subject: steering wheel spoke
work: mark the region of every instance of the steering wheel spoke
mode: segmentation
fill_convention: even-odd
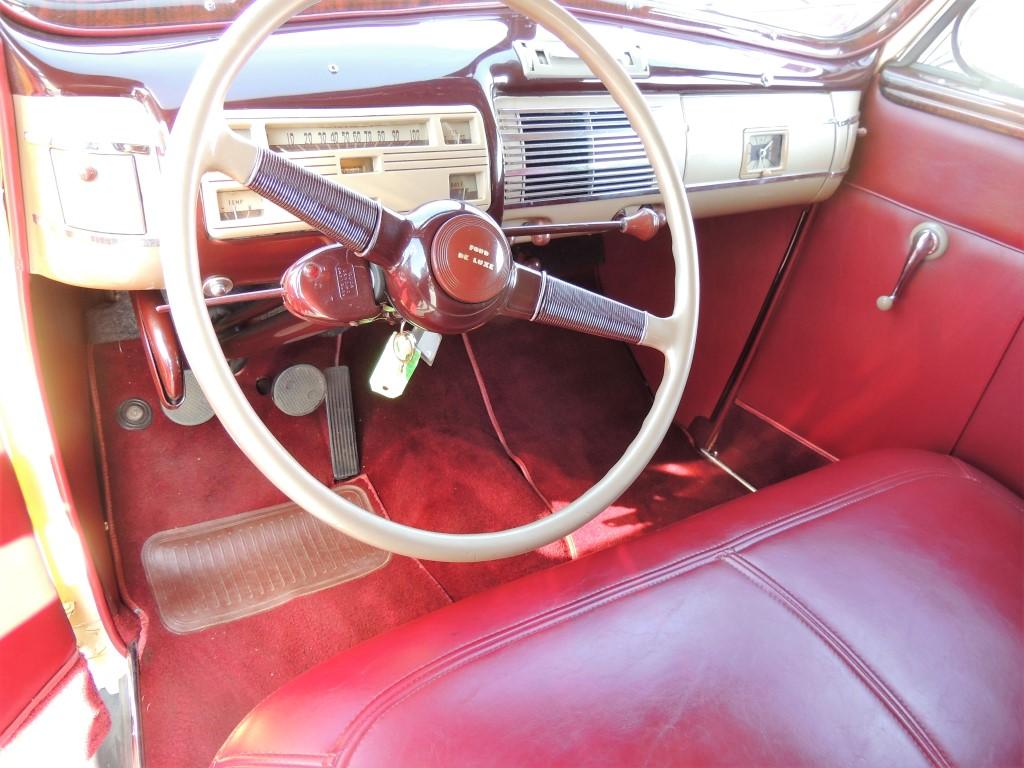
[[[284,156],[252,143],[222,123],[214,143],[212,166],[352,251],[384,266],[390,265],[393,256],[384,245],[391,242],[403,227],[404,219],[379,203],[320,174],[309,170]]]
[[[220,171],[238,183],[246,186],[256,164],[260,148],[253,142],[230,128],[221,115],[218,119],[211,119],[210,133],[212,137],[209,143],[209,155],[205,160],[205,170]]]
[[[513,285],[503,314],[574,331],[663,350],[670,342],[671,336],[665,324],[670,323],[669,319],[656,317],[644,311],[542,272],[517,264],[513,277]]]

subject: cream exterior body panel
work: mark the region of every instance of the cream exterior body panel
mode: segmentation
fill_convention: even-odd
[[[157,235],[160,199],[160,164],[164,143],[163,127],[141,102],[126,98],[94,97],[31,97],[14,95],[14,102],[19,142],[31,272],[65,283],[93,288],[125,290],[155,288],[163,286]]]

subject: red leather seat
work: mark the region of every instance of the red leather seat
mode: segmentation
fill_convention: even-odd
[[[1024,502],[996,483],[953,458],[914,452],[884,452],[842,462],[698,515],[658,533],[476,596],[353,648],[290,682],[256,708],[229,738],[214,764],[221,766],[633,765],[1021,765],[1024,760],[1024,585]]]

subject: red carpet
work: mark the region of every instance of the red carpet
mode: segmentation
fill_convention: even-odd
[[[137,342],[97,347],[95,354],[103,435],[111,468],[111,503],[128,590],[150,617],[147,643],[141,661],[142,712],[146,762],[150,768],[183,768],[206,766],[227,735],[254,704],[287,680],[340,650],[450,602],[442,588],[415,561],[395,556],[386,567],[356,581],[292,601],[269,612],[189,635],[174,635],[160,625],[141,564],[141,546],[148,537],[158,531],[267,506],[284,500],[232,443],[215,419],[194,429],[176,426],[157,411],[149,429],[131,433],[117,426],[114,416],[118,402],[137,395],[154,404],[152,385]],[[328,480],[329,460],[322,434],[322,412],[303,418],[284,417],[265,396],[254,395],[254,404],[282,442],[320,478]],[[290,360],[330,365],[334,344],[329,341],[289,351]],[[269,358],[241,377],[249,392],[263,371],[279,370]]]
[[[176,636],[159,624],[139,556],[143,542],[158,531],[267,506],[283,500],[231,442],[215,419],[195,429],[174,425],[157,410],[150,428],[130,433],[116,425],[116,406],[128,396],[156,402],[138,342],[99,346],[94,352],[103,442],[111,473],[111,508],[128,591],[150,616],[148,639],[140,667],[146,764],[152,768],[204,766],[245,712],[284,681],[344,648],[466,595],[569,558],[563,541],[519,558],[479,564],[420,563],[400,556],[367,577],[292,601],[271,611],[193,634]],[[474,532],[520,525],[547,513],[548,509],[505,454],[492,429],[465,348],[458,337],[444,340],[434,368],[421,365],[403,397],[393,402],[370,394],[365,382],[390,329],[370,326],[344,335],[341,360],[351,366],[364,467],[390,517],[404,523],[445,531]],[[520,322],[502,322],[470,335],[496,413],[513,451],[524,460],[543,494],[557,506],[575,498],[616,461],[649,408],[650,396],[628,350],[621,345]],[[581,552],[669,523],[742,492],[726,475],[698,458],[681,433],[673,432],[642,479],[612,508],[574,537]],[[256,381],[298,361],[330,366],[335,352],[334,339],[312,339],[251,361],[239,379],[258,411],[278,438],[323,482],[330,481],[324,412],[300,418],[285,417],[256,388]]]
[[[472,533],[497,530],[527,523],[547,513],[548,509],[524,481],[518,469],[507,459],[492,429],[467,356],[459,337],[444,339],[433,368],[421,363],[402,398],[389,400],[371,393],[366,382],[391,330],[384,326],[360,329],[343,337],[342,360],[352,366],[354,403],[360,427],[360,441],[365,469],[392,519],[413,526],[448,532]],[[538,552],[496,562],[461,564],[425,562],[424,566],[443,584],[450,595],[457,599],[568,558],[567,546],[558,542]]]
[[[537,485],[556,509],[579,497],[617,461],[637,433],[653,399],[627,346],[554,328],[517,321],[499,321],[468,335],[499,421],[512,450],[524,461]],[[731,477],[700,457],[680,430],[673,426],[649,467],[615,504],[573,536],[580,555],[659,527],[746,493]]]

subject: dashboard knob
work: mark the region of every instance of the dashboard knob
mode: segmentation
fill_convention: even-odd
[[[214,298],[223,296],[231,292],[234,286],[233,282],[230,278],[220,275],[213,275],[205,279],[202,286],[204,295],[208,298]]]

